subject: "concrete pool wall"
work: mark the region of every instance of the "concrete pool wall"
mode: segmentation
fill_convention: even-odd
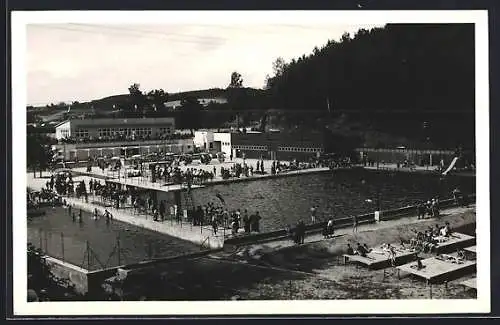
[[[67,279],[74,287],[76,293],[83,296],[85,295],[92,296],[99,295],[102,291],[101,286],[104,280],[115,275],[118,269],[123,269],[128,270],[149,268],[161,264],[167,263],[181,259],[190,259],[199,257],[219,251],[220,250],[205,250],[198,252],[179,255],[171,257],[154,259],[132,264],[112,267],[104,269],[90,271],[50,256],[44,256],[50,268],[51,272],[57,277],[63,279]]]

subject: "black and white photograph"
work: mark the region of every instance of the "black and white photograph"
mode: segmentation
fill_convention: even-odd
[[[455,11],[109,11],[12,11],[12,72],[14,313],[29,315],[160,315],[325,314],[490,312],[490,278],[488,16],[486,11]]]

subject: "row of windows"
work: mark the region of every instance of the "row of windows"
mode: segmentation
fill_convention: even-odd
[[[64,137],[69,137],[70,133],[71,132],[67,129],[62,129],[60,132],[61,136]]]
[[[230,144],[230,142],[221,142],[222,145],[229,146]]]
[[[111,128],[105,128],[101,129],[101,128],[97,130],[98,132],[98,136],[107,136],[124,135],[128,136],[135,135],[137,136],[150,135],[152,134],[152,128],[115,128],[117,129]]]
[[[296,152],[312,152],[310,153],[317,152],[323,152],[323,149],[319,148],[308,148],[290,147],[279,147],[278,149],[279,151]]]
[[[249,150],[260,150],[264,151],[267,150],[267,146],[254,146],[240,145],[236,145],[232,147],[236,149]]]

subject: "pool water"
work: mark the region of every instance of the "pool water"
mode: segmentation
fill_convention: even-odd
[[[28,219],[28,242],[44,250],[46,254],[63,260],[88,270],[92,270],[139,262],[147,259],[179,255],[200,250],[200,246],[190,242],[114,220],[107,224],[104,218],[93,220],[90,213],[83,211],[83,223],[73,221],[66,208],[58,207],[56,208],[46,208],[46,215]],[[72,209],[78,219],[79,210]]]
[[[451,191],[459,185],[463,193],[475,193],[475,177],[468,177],[448,176],[440,181],[440,175],[400,172],[374,171],[359,169],[339,170],[316,174],[303,175],[211,186],[193,190],[194,205],[205,204],[209,202],[221,204],[215,194],[220,194],[224,199],[226,205],[230,210],[237,209],[248,209],[250,214],[258,210],[262,217],[260,228],[264,231],[282,229],[288,224],[293,224],[302,218],[306,223],[310,222],[310,210],[313,205],[318,207],[318,219],[322,219],[323,214],[327,217],[342,218],[354,213],[358,215],[373,212],[376,207],[377,198],[380,191],[380,204],[382,210],[401,207],[439,195],[441,199],[451,197]]]

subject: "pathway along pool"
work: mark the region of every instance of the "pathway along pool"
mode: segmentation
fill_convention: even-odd
[[[63,260],[88,270],[92,270],[139,262],[150,258],[167,257],[179,255],[201,250],[199,245],[177,238],[151,231],[118,221],[114,220],[107,225],[105,219],[93,220],[90,213],[83,211],[83,224],[78,223],[79,210],[72,209],[78,219],[74,223],[66,207],[46,208],[46,215],[28,219],[28,242],[40,248],[49,255]],[[121,250],[118,256],[118,246]],[[90,258],[87,252],[91,251]],[[87,250],[87,240],[89,244]]]
[[[377,197],[379,191],[382,210],[401,207],[415,203],[420,200],[426,200],[435,195],[445,198],[451,197],[451,191],[458,185],[465,194],[475,193],[475,177],[461,177],[450,175],[443,179],[438,175],[402,172],[373,171],[361,169],[352,170],[339,170],[317,174],[302,175],[212,186],[193,190],[194,204],[199,205],[210,202],[221,203],[216,196],[217,192],[222,196],[227,207],[231,210],[240,208],[242,212],[246,208],[251,214],[258,210],[263,218],[261,222],[261,231],[268,231],[282,229],[288,224],[293,224],[302,218],[306,223],[310,223],[310,208],[314,205],[318,206],[318,220],[322,219],[323,212],[328,217],[341,218],[351,214],[363,214],[373,212],[376,207]],[[372,203],[365,202],[371,198]]]

